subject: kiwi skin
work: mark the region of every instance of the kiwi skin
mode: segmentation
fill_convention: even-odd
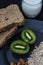
[[[30,50],[30,46],[25,42],[20,40],[16,40],[12,42],[10,46],[10,50],[14,53],[18,54],[23,55],[27,54]],[[27,47],[24,49],[17,49],[13,46],[15,45],[17,45],[15,44],[19,45],[23,44],[22,45]]]
[[[32,45],[33,44],[36,42],[36,36],[34,32],[28,29],[26,29],[21,32],[21,37],[23,41],[27,43]],[[32,39],[33,40],[29,40],[25,35],[25,32],[27,32],[31,35]]]

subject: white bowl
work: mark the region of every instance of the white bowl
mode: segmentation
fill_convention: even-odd
[[[27,2],[23,1],[22,2],[22,9],[24,13],[27,17],[33,18],[37,16],[40,12],[42,7],[42,0],[41,1],[41,2],[37,4],[28,4]]]

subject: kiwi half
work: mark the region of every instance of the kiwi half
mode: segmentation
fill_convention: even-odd
[[[21,35],[22,41],[23,39],[26,43],[30,44],[32,44],[36,41],[36,37],[35,33],[30,30],[26,29],[27,30],[23,30],[21,34]]]
[[[25,42],[20,40],[17,40],[13,42],[12,43],[10,46],[11,51],[14,53],[21,54],[25,54],[29,52],[30,48],[30,46],[26,43]]]

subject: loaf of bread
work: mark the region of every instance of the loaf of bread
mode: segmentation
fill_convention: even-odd
[[[24,24],[24,17],[19,8],[16,4],[12,4],[6,7],[7,8],[0,9],[0,32],[1,32],[5,31],[11,27],[13,27],[16,23],[18,27],[19,26],[20,26]]]

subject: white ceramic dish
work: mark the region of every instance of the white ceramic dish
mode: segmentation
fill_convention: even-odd
[[[40,12],[42,7],[42,0],[22,0],[22,9],[24,13],[27,17],[33,18],[37,16]]]

